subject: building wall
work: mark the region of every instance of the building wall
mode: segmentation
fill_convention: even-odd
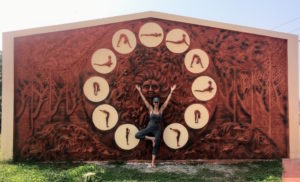
[[[120,139],[115,134],[123,124],[130,124],[140,130],[147,126],[148,112],[135,88],[135,84],[140,85],[149,103],[154,95],[160,96],[163,103],[168,94],[171,86],[176,83],[177,87],[163,116],[163,133],[170,124],[179,123],[178,129],[182,129],[180,138],[187,138],[183,141],[179,140],[179,147],[173,145],[176,136],[169,132],[168,139],[163,137],[158,155],[160,159],[170,160],[179,159],[271,158],[288,157],[289,147],[289,136],[287,60],[287,41],[283,39],[191,24],[154,18],[142,19],[71,30],[17,37],[14,42],[14,67],[15,73],[14,86],[15,110],[14,119],[14,155],[17,160],[31,159],[36,160],[75,160],[148,159],[151,153],[151,144],[143,141],[136,142],[133,137],[128,139],[130,148],[133,142],[135,146],[131,149],[123,149],[127,147],[118,143]],[[150,22],[158,24],[162,29],[164,39],[155,47],[147,47],[140,39],[141,35],[139,31],[142,26]],[[111,50],[115,56],[115,67],[110,73],[102,73],[93,66],[92,58],[96,51],[104,48]],[[99,101],[94,101],[84,89],[87,80],[95,76],[104,78],[109,86],[108,96]],[[208,66],[201,72],[193,73],[187,69],[192,63],[185,64],[185,55],[195,49],[201,49],[208,56]],[[120,51],[112,42],[115,33],[123,29],[131,30],[136,39],[136,46],[132,45],[129,53]],[[105,123],[102,115],[98,116],[104,121],[96,121],[93,114],[97,107],[103,105],[107,109],[110,104],[117,113],[117,121],[108,129],[96,123]],[[200,120],[199,125],[190,126],[191,121],[184,116],[191,104],[200,104],[208,110],[208,121]],[[208,95],[198,96],[192,87],[196,78],[209,78],[217,85],[212,87],[216,93],[212,96],[206,91]],[[168,33],[174,29],[184,30],[190,40],[185,48],[185,43],[175,42],[181,40],[180,34],[176,34],[175,38],[168,39]],[[198,88],[204,92],[209,80],[203,80]],[[128,34],[129,42],[134,41]],[[92,95],[95,88],[90,87]],[[201,56],[203,63],[207,59]]]
[[[167,160],[186,159],[263,158],[292,157],[300,157],[299,138],[299,129],[297,105],[298,92],[297,79],[297,37],[285,34],[159,13],[148,12],[139,14],[37,29],[5,33],[3,41],[3,97],[2,159],[64,160],[150,159],[151,144],[134,138],[135,133],[146,126],[149,117],[142,101],[135,88],[135,84],[140,85],[149,102],[154,95],[159,95],[163,102],[166,98],[171,86],[176,83],[177,87],[163,116],[163,134],[158,158]],[[186,35],[187,43],[182,42],[182,33]],[[108,124],[105,112],[99,110],[109,111]],[[146,26],[150,21],[158,26]],[[130,45],[123,40],[127,35]],[[171,128],[180,130],[180,136]],[[113,58],[107,62],[108,54]],[[159,32],[164,36],[151,34]],[[195,110],[201,111],[197,116]]]

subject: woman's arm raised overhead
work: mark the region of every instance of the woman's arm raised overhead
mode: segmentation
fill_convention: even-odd
[[[173,85],[170,90],[170,92],[166,100],[162,106],[161,105],[160,112],[162,113],[167,106],[169,102],[169,101],[171,98],[173,92],[176,88],[176,85]]]
[[[137,89],[141,97],[149,111],[152,111],[153,109],[151,104],[149,104],[149,103],[146,99],[141,91],[141,87],[137,85],[136,84],[136,89]]]

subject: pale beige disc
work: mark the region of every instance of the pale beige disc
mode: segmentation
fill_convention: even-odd
[[[98,72],[104,74],[106,74],[110,72],[115,68],[116,64],[116,58],[115,54],[109,49],[104,48],[100,49],[99,49],[93,53],[91,60],[92,67]]]
[[[168,125],[165,129],[163,133],[163,139],[166,145],[170,148],[175,149],[182,148],[187,142],[189,137],[187,129],[181,124],[177,123],[173,123],[169,125]],[[171,129],[173,129],[178,130],[177,132]],[[178,139],[178,143],[177,141],[177,137]],[[179,133],[179,135],[178,134],[178,132],[179,130]]]
[[[130,150],[134,148],[138,145],[139,141],[139,139],[137,139],[136,140],[135,135],[138,131],[137,127],[135,125],[129,124],[123,124],[119,126],[115,132],[115,134],[114,136],[116,144],[122,149],[126,150]]]
[[[189,36],[184,30],[180,29],[174,29],[169,32],[168,33],[166,37],[166,45],[169,50],[174,53],[182,53],[188,49],[190,44],[190,40]]]
[[[204,105],[200,104],[193,104],[189,106],[188,107],[185,111],[184,117],[185,119],[186,124],[191,128],[196,129],[198,129],[202,128],[208,123],[209,119],[209,113],[207,109]]]
[[[156,23],[152,22],[148,22],[150,23],[146,23],[140,28],[139,33],[139,38],[142,44],[146,46],[147,47],[154,47],[159,45],[162,41],[164,37],[163,28],[162,30],[161,26]]]
[[[118,31],[113,35],[112,42],[113,48],[119,53],[123,54],[127,54],[133,51],[136,46],[136,38],[133,32],[127,29],[122,29]]]
[[[106,104],[102,104],[95,108],[92,115],[92,119],[95,126],[97,128],[100,130],[109,130],[113,128],[117,123],[118,119],[118,114],[116,110],[113,106]]]
[[[207,101],[211,99],[215,96],[217,90],[217,86],[215,82],[211,77],[207,76],[201,76],[197,78],[196,78],[193,83],[192,86],[192,92],[193,94],[198,100],[203,101]]]
[[[97,76],[95,76],[90,78],[84,83],[83,90],[85,95],[88,99],[89,100],[93,102],[99,102],[103,100],[108,96],[109,92],[109,85],[105,79],[101,77]]]
[[[191,49],[186,55],[184,60],[187,70],[193,73],[200,73],[206,70],[209,65],[209,58],[206,52],[200,49]]]

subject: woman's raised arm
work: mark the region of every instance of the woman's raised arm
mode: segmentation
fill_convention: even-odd
[[[169,101],[171,98],[173,92],[176,88],[176,85],[173,85],[170,90],[170,92],[166,100],[162,106],[161,105],[160,112],[162,113],[167,106],[169,102]]]
[[[153,109],[151,105],[150,103],[149,105],[149,103],[146,99],[141,91],[141,90],[140,86],[136,85],[136,89],[137,89],[141,97],[149,111],[152,111]]]

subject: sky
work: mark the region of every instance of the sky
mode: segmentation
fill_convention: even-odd
[[[0,40],[2,43],[2,33],[17,30],[69,23],[81,21],[98,19],[147,11],[156,11],[178,15],[214,21],[276,31],[300,35],[300,0],[105,0],[23,0],[0,0],[0,32],[1,30]],[[2,44],[0,44],[0,50],[2,50]]]

